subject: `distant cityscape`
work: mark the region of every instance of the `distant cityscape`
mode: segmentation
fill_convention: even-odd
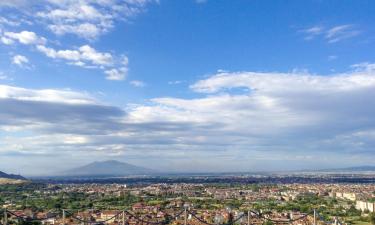
[[[0,201],[3,211],[1,218],[4,224],[21,223],[44,224],[48,225],[57,224],[73,225],[78,224],[108,224],[112,225],[133,224],[173,224],[177,225],[188,224],[283,224],[306,225],[330,224],[353,225],[370,225],[375,223],[375,173],[329,173],[315,174],[241,175],[219,174],[205,175],[133,175],[125,177],[102,176],[104,175],[71,177],[63,176],[26,179],[13,179],[7,178],[7,182],[0,186]]]

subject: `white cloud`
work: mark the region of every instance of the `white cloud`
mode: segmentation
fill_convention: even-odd
[[[89,23],[83,23],[85,24],[71,25],[50,25],[49,28],[55,33],[59,35],[67,34],[68,33],[72,33],[82,37],[88,39],[96,38],[101,32],[101,31],[96,25]]]
[[[328,60],[331,61],[335,60],[339,57],[335,55],[330,55],[329,57],[328,55]]]
[[[242,72],[238,73],[221,73],[210,78],[211,79],[201,80],[190,87],[197,92],[208,93],[214,93],[223,90],[239,87],[244,87],[259,92],[280,92],[297,91],[318,91],[335,92],[339,90],[344,90],[357,88],[370,87],[375,84],[375,76],[364,72],[360,74],[356,74],[335,76],[321,76],[292,74],[272,73],[263,73]]]
[[[2,72],[0,72],[0,80],[6,80],[9,78]]]
[[[313,39],[317,36],[323,33],[324,31],[324,27],[320,26],[314,26],[306,29],[304,29],[300,31],[306,34],[305,40],[309,40]]]
[[[69,34],[73,34],[86,39],[94,39],[111,29],[116,20],[127,20],[139,14],[148,3],[153,2],[153,0],[140,0],[136,1],[132,0],[109,0],[101,1],[83,0],[81,1],[47,1],[49,6],[42,10],[36,13],[36,16],[44,21],[48,24],[47,27],[53,32],[59,35]]]
[[[76,136],[68,135],[70,136],[67,136],[63,139],[65,144],[83,144],[87,143],[87,138],[83,136],[78,136],[74,135]]]
[[[354,26],[349,24],[345,24],[347,25],[342,25],[333,27],[326,31],[326,39],[327,39],[329,43],[335,43],[340,41],[346,39],[356,36],[360,34],[360,31],[354,29]]]
[[[38,37],[34,32],[28,31],[22,31],[18,33],[14,32],[4,32],[4,33],[2,37],[2,42],[5,44],[12,44],[14,40],[18,41],[19,43],[27,45],[34,44],[44,44],[46,43],[46,39],[42,37]]]
[[[24,66],[24,65],[29,63],[29,62],[28,58],[22,55],[15,55],[14,57],[13,55],[12,62],[12,63],[21,67]]]
[[[177,85],[185,82],[186,81],[177,80],[175,81],[168,81],[168,84],[171,85]]]
[[[362,72],[364,71],[370,73],[374,71],[375,71],[375,63],[363,62],[361,63],[351,65],[351,68],[353,68],[358,72]]]
[[[135,87],[144,87],[147,85],[142,81],[137,80],[134,80],[130,81],[130,84]]]
[[[6,45],[10,45],[14,43],[14,41],[12,39],[4,37],[1,37],[1,42]]]
[[[43,53],[48,57],[56,59],[63,59],[71,61],[77,61],[78,65],[83,65],[81,61],[85,61],[94,65],[101,66],[109,66],[113,64],[113,58],[111,54],[109,53],[104,53],[96,51],[95,49],[88,45],[84,45],[75,50],[56,50],[52,48],[44,46],[45,45],[38,45],[37,48],[39,51]]]
[[[122,80],[126,79],[127,73],[128,73],[128,69],[126,67],[122,67],[118,69],[114,69],[106,70],[105,73],[107,75],[106,79],[111,80]]]
[[[107,31],[108,29],[112,27],[112,21],[113,17],[109,14],[104,15],[101,11],[97,9],[92,5],[88,3],[76,2],[77,3],[71,2],[70,4],[64,5],[57,5],[59,8],[48,11],[45,11],[37,13],[38,18],[39,17],[47,20],[51,22],[48,26],[51,31],[59,35],[70,34],[74,34],[87,39],[92,39]]]
[[[80,1],[66,0],[58,0],[24,1],[20,0],[18,1],[2,1],[0,7],[12,7],[19,10],[17,15],[20,19],[19,20],[11,21],[5,17],[0,17],[0,25],[9,26],[17,26],[22,23],[28,23],[28,25],[33,25],[30,21],[38,20],[38,25],[42,24],[54,33],[58,35],[73,34],[85,39],[93,40],[110,30],[115,22],[123,21],[127,21],[142,12],[148,4],[159,1],[155,0],[84,0]],[[98,69],[104,72],[109,80],[124,80],[128,72],[128,58],[124,55],[114,56],[113,53],[105,52],[100,52],[88,44],[83,45],[80,47],[66,47],[66,49],[57,49],[47,44],[47,39],[36,34],[35,32],[26,30],[17,32],[4,31],[0,30],[0,42],[6,45],[11,45],[17,43],[28,45],[33,45],[40,52],[50,58],[54,59],[65,60],[67,64],[89,69]],[[50,37],[49,44],[61,44],[60,40],[54,40]],[[28,8],[27,14],[23,9]],[[4,15],[7,16],[14,18],[12,15]]]
[[[88,95],[88,94],[76,92],[68,90],[60,90],[48,89],[36,90],[10,86],[6,85],[0,85],[0,99],[9,99],[26,101],[43,102],[52,102],[72,104],[92,104],[96,103],[95,99]]]
[[[113,64],[113,58],[111,54],[109,53],[104,53],[98,52],[93,48],[87,45],[83,45],[85,46],[81,46],[79,49],[81,53],[81,58],[84,60],[90,61],[92,63],[96,65],[108,65],[106,66]]]
[[[0,25],[16,26],[19,26],[20,24],[20,22],[18,21],[10,20],[4,17],[0,17]]]
[[[127,56],[123,55],[120,63],[125,66],[128,66],[129,62],[129,60]]]
[[[160,98],[153,99],[151,105],[142,105],[133,108],[128,117],[129,121],[144,122],[160,121],[173,123],[200,124],[204,129],[197,128],[182,134],[176,134],[184,143],[189,139],[193,141],[193,137],[200,136],[199,140],[205,140],[203,145],[218,144],[228,144],[235,149],[239,148],[244,150],[250,148],[267,151],[278,151],[285,148],[292,152],[299,151],[319,151],[326,148],[332,151],[345,151],[336,148],[327,145],[326,139],[333,139],[342,134],[350,133],[368,126],[375,126],[375,120],[370,119],[375,111],[374,107],[369,107],[368,103],[375,95],[375,80],[374,71],[362,71],[326,76],[303,74],[240,72],[234,73],[221,73],[197,82],[191,86],[192,90],[210,95],[196,99]],[[231,89],[245,88],[243,94],[231,94]],[[353,117],[362,118],[353,122]],[[354,149],[345,148],[346,152]],[[365,152],[373,151],[366,148]],[[214,141],[214,136],[219,139]]]
[[[63,59],[71,61],[79,61],[81,58],[81,52],[77,50],[56,50],[52,48],[47,47],[43,45],[38,45],[37,48],[39,51],[43,53],[48,57],[56,59]]]
[[[340,25],[331,27],[315,26],[305,29],[301,30],[301,32],[305,34],[305,40],[311,40],[315,38],[320,37],[324,38],[328,43],[334,43],[357,36],[361,33],[358,29],[356,29],[354,25],[350,24],[342,24],[344,25]]]
[[[151,99],[143,104],[130,104],[124,109],[104,104],[87,94],[66,90],[34,90],[0,85],[0,130],[12,134],[18,130],[27,131],[33,134],[27,137],[14,135],[11,139],[0,138],[0,154],[5,151],[22,154],[36,153],[40,156],[62,152],[71,154],[77,160],[89,156],[98,158],[112,154],[131,156],[140,160],[147,156],[158,157],[158,167],[165,165],[166,160],[178,164],[184,160],[202,159],[202,170],[208,165],[216,166],[212,161],[218,160],[228,166],[222,169],[238,168],[251,169],[258,161],[262,162],[257,168],[264,168],[264,165],[272,165],[276,169],[285,168],[285,161],[290,167],[310,164],[315,167],[320,154],[324,152],[326,160],[318,160],[323,167],[329,165],[334,161],[343,164],[353,163],[353,157],[357,158],[358,163],[374,161],[374,150],[375,108],[372,103],[375,96],[375,67],[368,62],[352,66],[354,70],[343,74],[319,75],[292,73],[220,72],[191,85],[191,90],[199,93],[193,98],[163,97]],[[117,79],[123,75],[118,71],[112,71],[107,75]],[[16,143],[22,143],[22,148],[13,148]],[[242,92],[234,91],[240,88]],[[231,164],[235,160],[236,165]]]
[[[126,78],[128,71],[127,64],[128,66],[128,60],[126,56],[122,56],[117,60],[115,60],[111,53],[103,52],[99,52],[95,49],[88,45],[84,45],[76,49],[70,50],[69,49],[63,50],[56,50],[52,48],[41,45],[36,45],[37,50],[44,54],[49,58],[67,60],[69,64],[86,68],[94,68],[103,70],[106,75],[107,75],[106,79],[111,80],[116,80],[118,81],[123,80]]]

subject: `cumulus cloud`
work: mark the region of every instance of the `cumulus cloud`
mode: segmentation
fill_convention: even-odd
[[[28,31],[22,31],[18,33],[14,32],[4,32],[4,34],[2,36],[2,42],[5,44],[11,44],[15,42],[13,41],[18,41],[19,43],[27,45],[34,44],[44,44],[46,41],[46,39],[42,37],[37,36],[34,32]]]
[[[109,53],[104,53],[96,51],[95,49],[88,45],[86,45],[82,46],[75,50],[56,50],[52,48],[44,46],[45,45],[38,45],[36,49],[43,53],[48,57],[56,59],[62,59],[70,61],[87,62],[92,63],[90,64],[101,66],[101,65],[106,66],[113,64],[113,58],[111,54]]]
[[[40,52],[50,58],[63,60],[67,61],[67,64],[92,69],[92,68],[99,69],[105,74],[108,80],[124,80],[128,72],[128,58],[122,54],[118,57],[108,52],[100,52],[90,45],[85,44],[78,48],[75,47],[58,47],[66,49],[58,49],[50,44],[58,44],[61,46],[61,43],[53,37],[47,36],[50,40],[47,45],[47,39],[36,34],[35,32],[27,30],[16,32],[7,31],[11,27],[12,30],[21,24],[26,23],[31,27],[42,24],[46,28],[58,36],[72,34],[82,39],[92,41],[113,28],[113,24],[118,22],[128,21],[145,10],[146,6],[153,2],[157,2],[157,0],[111,0],[99,1],[93,0],[69,1],[56,1],[52,0],[30,1],[17,0],[13,1],[1,1],[0,7],[12,8],[12,14],[5,15],[0,17],[0,43],[7,45],[12,45],[18,43],[25,45],[32,45]],[[28,21],[39,21],[35,24]]]
[[[3,37],[0,38],[1,42],[6,45],[10,45],[14,43],[15,42],[11,39],[3,36]]]
[[[21,67],[24,66],[24,65],[29,63],[29,61],[27,57],[22,55],[15,55],[14,57],[13,55],[12,62],[12,63]]]
[[[90,61],[94,64],[99,65],[110,65],[113,63],[113,59],[111,54],[109,53],[102,53],[98,52],[93,48],[87,45],[83,45],[85,46],[82,46],[78,49],[80,50],[82,59],[89,61]]]
[[[375,125],[375,121],[370,118],[375,111],[375,107],[367,105],[374,96],[375,78],[373,72],[363,71],[358,71],[353,73],[324,76],[301,74],[271,73],[238,72],[234,73],[219,73],[207,79],[199,81],[191,86],[193,91],[210,94],[199,99],[157,98],[152,100],[154,105],[137,107],[128,114],[132,121],[147,121],[182,122],[214,125],[215,129],[202,132],[195,132],[188,135],[191,140],[202,140],[202,143],[208,143],[218,135],[222,138],[211,143],[230,144],[233,148],[237,147],[268,150],[277,149],[289,149],[289,151],[310,151],[312,146],[317,147],[312,151],[317,151],[323,146],[334,151],[341,151],[328,146],[328,140],[334,139],[343,134],[347,134],[362,129],[367,130]],[[232,89],[245,88],[243,94],[231,94]],[[368,153],[372,152],[371,148],[367,149]],[[307,148],[305,143],[310,143]],[[348,145],[346,150],[350,151]]]
[[[355,163],[368,163],[374,160],[374,153],[373,149],[375,124],[375,107],[372,103],[375,96],[375,72],[373,64],[364,63],[353,66],[353,70],[346,73],[320,76],[306,73],[227,72],[223,71],[196,82],[190,86],[196,97],[192,98],[163,97],[151,99],[143,104],[130,104],[123,108],[104,104],[89,94],[65,90],[36,90],[0,85],[0,129],[9,134],[27,130],[33,134],[27,137],[14,135],[0,141],[1,151],[6,153],[17,152],[31,154],[35,151],[39,155],[58,154],[62,152],[72,154],[76,158],[88,156],[101,158],[113,155],[130,156],[139,160],[146,155],[158,158],[157,166],[173,165],[164,162],[173,162],[182,165],[186,162],[185,170],[189,170],[187,161],[201,159],[201,167],[193,168],[203,170],[211,165],[214,169],[216,159],[229,167],[223,166],[223,171],[234,167],[250,170],[256,166],[270,165],[279,168],[293,168],[306,165],[315,166],[329,166],[333,162],[351,165]],[[12,146],[20,142],[23,146]],[[288,167],[282,164],[288,161]]]
[[[88,45],[84,45],[76,49],[56,50],[52,48],[41,45],[36,45],[37,50],[49,57],[54,59],[58,59],[67,60],[69,64],[87,68],[97,68],[102,69],[107,76],[106,78],[109,80],[123,80],[126,78],[128,70],[127,66],[128,64],[128,60],[126,56],[119,57],[116,61],[111,53],[105,52],[100,52]]]
[[[126,78],[128,70],[126,67],[122,67],[118,69],[114,69],[106,70],[105,73],[107,76],[106,78],[109,80],[124,80]]]
[[[59,50],[46,46],[46,39],[37,35],[36,33],[30,31],[12,32],[0,32],[0,40],[3,44],[10,45],[18,42],[22,44],[35,46],[35,48],[46,56],[53,59],[58,59],[67,61],[68,64],[74,65],[85,68],[94,68],[102,70],[107,75],[107,79],[112,80],[121,80],[125,79],[128,71],[128,58],[123,55],[115,58],[110,52],[100,52],[89,45],[83,45],[77,48],[71,49],[65,49]],[[12,63],[20,66],[28,63],[28,59],[24,56],[18,55],[12,58]]]

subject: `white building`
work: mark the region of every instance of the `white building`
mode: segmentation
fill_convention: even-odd
[[[356,209],[363,211],[368,210],[370,212],[375,212],[375,203],[371,202],[361,201],[356,201]]]

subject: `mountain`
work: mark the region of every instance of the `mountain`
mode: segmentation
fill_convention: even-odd
[[[12,179],[17,180],[25,180],[27,179],[19,175],[9,174],[5,173],[1,171],[0,172],[0,178]]]
[[[122,162],[114,160],[110,160],[108,161],[96,161],[92,163],[76,168],[63,172],[62,176],[63,175],[68,176],[117,176],[138,175],[142,175],[151,174],[154,172],[150,169],[149,169]]]
[[[375,166],[356,166],[354,167],[348,167],[338,168],[320,169],[315,169],[303,170],[293,171],[296,172],[304,172],[315,173],[313,172],[320,173],[360,173],[371,172],[371,173],[375,172]]]
[[[324,171],[334,171],[351,172],[371,172],[375,171],[375,166],[358,166],[356,167],[349,167],[345,168],[329,169]]]

